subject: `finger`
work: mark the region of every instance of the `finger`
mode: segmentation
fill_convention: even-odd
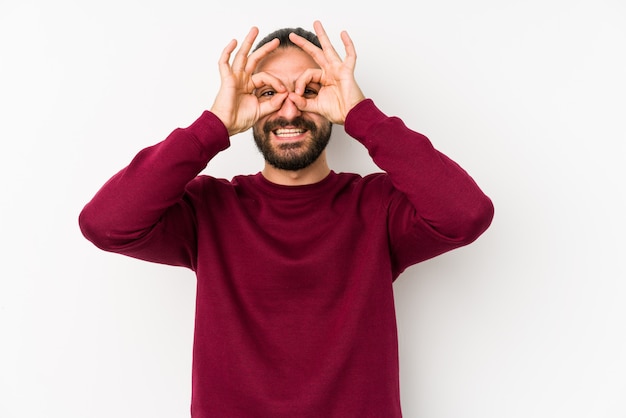
[[[323,74],[321,69],[307,69],[296,79],[295,84],[294,92],[298,95],[302,96],[307,86],[311,83],[316,83],[321,84],[322,73]]]
[[[279,110],[287,97],[290,93],[284,92],[279,94],[274,95],[271,99],[267,101],[263,101],[259,103],[259,118],[261,118]]]
[[[259,32],[258,28],[253,26],[245,38],[235,56],[232,66],[233,71],[238,72],[244,71],[246,64],[248,55],[253,45],[255,39]]]
[[[316,20],[313,24],[315,32],[317,35],[321,45],[324,52],[327,56],[331,56],[334,58],[340,58],[329,39],[324,28],[320,21]]]
[[[346,52],[346,56],[343,62],[352,68],[354,68],[356,64],[356,60],[357,54],[352,40],[346,31],[342,31],[340,35]]]
[[[290,33],[289,36],[290,40],[304,51],[309,54],[320,67],[326,66],[327,60],[324,54],[324,51],[306,39],[294,33]]]
[[[253,73],[259,62],[280,45],[280,41],[276,38],[265,44],[251,54],[248,58],[247,63],[245,67],[245,72],[249,73],[249,74]]]
[[[237,43],[237,39],[232,39],[222,52],[218,61],[218,65],[219,71],[221,76],[224,77],[230,73],[230,66],[229,62],[230,60],[230,56],[236,47]]]
[[[296,93],[293,92],[288,94],[288,99],[291,100],[298,109],[303,112],[310,111],[310,100],[305,99],[304,97]]]
[[[256,90],[260,89],[266,86],[270,86],[273,90],[279,93],[285,92],[287,90],[283,83],[277,78],[268,73],[262,72],[252,75],[251,80]]]

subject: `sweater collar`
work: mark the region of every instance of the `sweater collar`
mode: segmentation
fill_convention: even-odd
[[[297,186],[290,186],[273,183],[265,178],[260,171],[252,177],[256,187],[268,194],[278,197],[284,197],[293,198],[299,196],[314,196],[326,192],[336,182],[337,174],[331,170],[329,174],[323,179],[316,183]]]

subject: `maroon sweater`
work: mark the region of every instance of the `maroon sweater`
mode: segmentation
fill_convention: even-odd
[[[335,418],[400,417],[398,350],[392,283],[406,267],[474,241],[490,225],[494,206],[465,171],[434,148],[426,137],[409,129],[397,118],[386,116],[368,99],[353,108],[344,124],[346,132],[364,145],[383,172],[366,176],[332,172],[318,184],[294,187],[271,184],[260,175],[237,176],[230,181],[199,175],[211,158],[230,145],[227,130],[211,112],[205,112],[188,128],[175,130],[167,139],[140,152],[129,165],[107,182],[80,214],[80,226],[85,236],[101,249],[155,262],[188,267],[197,273],[197,287],[191,415],[196,418]]]

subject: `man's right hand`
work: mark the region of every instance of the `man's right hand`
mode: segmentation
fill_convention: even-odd
[[[252,27],[233,59],[232,65],[230,61],[231,55],[237,46],[237,42],[234,38],[224,49],[219,60],[219,69],[221,80],[221,86],[210,110],[223,122],[230,136],[248,130],[261,118],[279,109],[289,93],[283,84],[276,78],[266,73],[253,73],[260,61],[279,46],[279,41],[275,39],[269,42],[251,54],[249,53],[258,34],[258,28]],[[254,93],[255,89],[270,85],[276,93],[270,100],[258,100]]]

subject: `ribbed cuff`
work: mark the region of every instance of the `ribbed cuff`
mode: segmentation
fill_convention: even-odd
[[[230,138],[227,130],[222,121],[215,115],[211,112],[207,110],[202,113],[200,117],[193,122],[189,127],[185,128],[186,132],[194,136],[205,151],[210,155],[214,155],[230,146]]]
[[[371,132],[372,129],[375,125],[385,121],[389,117],[377,108],[372,99],[365,99],[360,102],[349,111],[344,124],[344,128],[347,134],[358,140],[363,140],[367,134]]]

